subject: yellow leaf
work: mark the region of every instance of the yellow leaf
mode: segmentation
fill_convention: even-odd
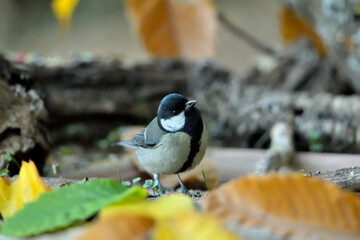
[[[195,210],[194,205],[190,197],[180,194],[175,194],[162,197],[155,200],[146,200],[132,204],[118,204],[107,208],[101,211],[99,217],[78,240],[90,240],[105,239],[109,240],[124,239],[130,240],[137,239],[154,239],[158,240],[165,239],[183,240],[192,239],[196,240],[209,239],[237,239],[228,231],[223,229],[218,221],[213,217],[199,213]]]
[[[73,13],[77,5],[79,0],[52,0],[52,6],[51,4],[54,13],[60,25],[60,29],[65,32],[68,32],[71,28],[71,21]]]
[[[185,211],[194,210],[194,206],[191,198],[185,195],[181,194],[173,194],[166,197],[162,197],[154,201],[143,201],[136,204],[123,204],[115,205],[108,207],[104,209],[100,212],[100,217],[105,218],[110,216],[124,214],[128,215],[137,216],[149,217],[153,218],[157,220],[163,220],[168,218],[172,216],[176,213],[180,211]]]
[[[313,178],[304,177],[300,175],[281,175],[272,174],[259,177],[253,176],[240,179],[229,183],[210,193],[207,198],[201,201],[202,206],[208,211],[226,221],[234,221],[244,225],[253,225],[270,228],[283,235],[301,235],[314,236],[320,239],[351,239],[360,237],[360,199],[356,194],[342,190],[335,185]]]
[[[162,221],[155,227],[152,240],[184,240],[188,239],[197,240],[206,240],[210,239],[223,240],[231,240],[240,239],[230,232],[230,231],[223,229],[218,219],[215,218],[206,214],[202,214],[194,211],[189,212],[178,212],[171,220],[167,221]]]
[[[194,0],[190,1],[180,0],[153,0],[149,1],[137,0],[127,0],[126,2],[131,16],[135,24],[135,27],[145,47],[150,54],[159,57],[176,57],[190,59],[194,59],[205,58],[213,56],[215,47],[216,19],[216,12],[211,0]]]
[[[7,183],[4,178],[0,178],[0,211],[4,219],[5,218],[10,217],[17,211],[23,208],[24,204],[32,201],[38,198],[39,194],[46,191],[51,190],[42,181],[35,165],[32,161],[28,163],[23,160],[22,165],[20,170],[18,179],[11,184]]]
[[[299,17],[295,12],[290,9],[286,8],[281,8],[279,14],[279,21],[281,37],[285,43],[290,43],[302,37],[308,37],[311,41],[313,45],[323,57],[327,57],[327,51],[325,46],[321,38],[307,21]]]

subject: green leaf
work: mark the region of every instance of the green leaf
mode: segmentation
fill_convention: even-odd
[[[129,181],[122,181],[122,185],[126,186],[130,186],[131,184],[131,182]]]
[[[322,152],[323,150],[323,145],[320,143],[313,143],[315,144],[311,144],[309,147],[311,152]]]
[[[65,146],[61,146],[60,148],[60,152],[61,151],[63,155],[71,155],[72,153],[71,149],[69,147]]]
[[[133,184],[138,182],[142,179],[139,177],[135,178],[132,180],[132,182]]]
[[[314,141],[321,140],[323,133],[322,135],[322,131],[317,130],[313,130],[315,131],[311,131],[308,135],[308,139],[311,141]]]
[[[9,170],[8,169],[9,165],[8,163],[4,169],[0,171],[0,177],[8,176],[9,174]]]
[[[77,221],[81,221],[86,219],[93,215],[101,209],[111,204],[122,202],[137,201],[145,199],[147,195],[146,189],[138,187],[127,188],[117,181],[110,179],[98,179],[80,183],[72,184],[69,186],[59,188],[52,191],[41,194],[39,198],[35,201],[25,205],[23,209],[15,213],[12,217],[8,218],[3,222],[2,229],[2,234],[12,237],[26,237],[32,235],[50,231],[65,227]]]
[[[11,162],[12,161],[12,157],[10,153],[8,152],[6,152],[5,157],[8,162]]]
[[[154,181],[150,179],[146,180],[145,181],[145,182],[143,186],[145,188],[152,188],[153,187]]]
[[[67,135],[70,136],[80,135],[86,132],[86,125],[83,123],[75,123],[67,125],[65,130]]]
[[[54,175],[57,175],[58,166],[56,164],[52,164],[51,167],[52,167],[52,171]]]
[[[208,191],[210,190],[208,185],[204,170],[202,170],[202,174],[204,181],[205,184]]]

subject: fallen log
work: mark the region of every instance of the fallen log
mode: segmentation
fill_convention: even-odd
[[[22,160],[26,160],[33,159],[40,168],[41,169],[44,163],[46,154],[49,150],[49,145],[46,136],[46,132],[42,123],[46,118],[46,110],[42,101],[34,90],[26,91],[22,86],[18,85],[10,87],[4,79],[0,77],[0,169],[5,168],[7,164],[10,164],[9,170],[12,175],[18,172]]]
[[[120,125],[131,124],[145,124],[155,116],[159,102],[164,95],[171,92],[178,92],[198,100],[198,106],[202,111],[208,127],[211,143],[219,146],[254,147],[261,136],[277,121],[287,122],[294,121],[294,129],[296,150],[307,151],[312,148],[314,133],[319,133],[315,143],[320,147],[319,151],[332,152],[360,152],[359,112],[360,108],[360,97],[355,95],[351,96],[341,96],[318,92],[291,92],[274,90],[268,87],[245,84],[239,76],[217,62],[205,61],[187,63],[175,60],[161,60],[125,68],[118,62],[98,61],[67,66],[49,67],[28,67],[26,77],[8,81],[12,84],[21,84],[39,92],[49,113],[48,129],[55,144],[70,141],[93,143],[94,139],[103,137],[112,129]],[[86,125],[81,134],[74,136],[65,131],[68,124],[80,122]],[[268,147],[268,142],[261,147]]]

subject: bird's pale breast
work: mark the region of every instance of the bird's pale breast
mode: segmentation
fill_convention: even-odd
[[[145,169],[147,171],[151,173],[166,174],[171,174],[175,173],[182,167],[184,163],[187,159],[190,151],[190,136],[183,132],[178,132],[174,133],[170,133],[163,135],[158,146],[154,148],[138,148],[136,152],[140,163]]]

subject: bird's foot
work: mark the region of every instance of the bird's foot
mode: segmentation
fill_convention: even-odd
[[[161,185],[159,179],[159,174],[154,174],[153,177],[154,175],[154,179],[157,183],[157,187],[159,191],[158,193],[155,193],[155,190],[154,192],[156,196],[161,196],[165,195],[165,191],[163,187]]]
[[[185,185],[181,185],[181,192],[186,195],[189,195],[190,197],[190,194]]]
[[[163,187],[160,185],[160,182],[158,185],[159,194],[158,192],[159,196],[161,196],[165,195],[165,191]]]
[[[177,172],[177,176],[179,180],[179,182],[181,186],[181,192],[186,195],[190,196],[190,195],[185,185],[182,181],[178,173]]]

